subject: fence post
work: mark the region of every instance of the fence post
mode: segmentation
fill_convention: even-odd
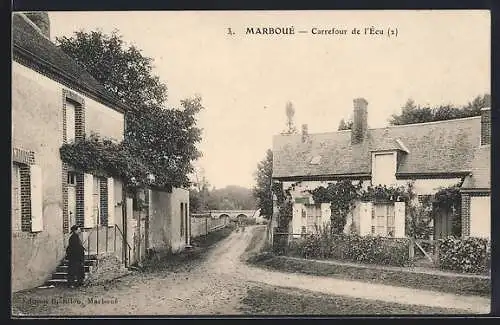
[[[205,217],[205,221],[206,227],[205,226],[206,230],[206,236],[208,233],[208,217]]]

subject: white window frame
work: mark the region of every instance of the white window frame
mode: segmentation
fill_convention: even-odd
[[[395,208],[394,204],[388,203],[375,203],[373,206],[374,212],[372,216],[371,234],[386,237],[394,237],[396,230],[396,223]],[[381,216],[376,210],[381,208],[384,210]],[[392,229],[392,235],[389,234]],[[390,222],[392,218],[392,226]]]
[[[76,104],[71,101],[67,99],[66,100],[66,137],[67,143],[72,143],[75,141],[76,137],[76,116],[77,104]]]
[[[93,178],[93,189],[92,196],[93,208],[94,224],[97,225],[101,225],[101,195],[100,184],[101,180],[100,177],[94,175]]]

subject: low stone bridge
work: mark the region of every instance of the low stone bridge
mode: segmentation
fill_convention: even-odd
[[[212,210],[202,213],[208,215],[208,214],[213,218],[229,217],[230,220],[236,219],[240,217],[245,217],[250,218],[259,216],[258,210]]]

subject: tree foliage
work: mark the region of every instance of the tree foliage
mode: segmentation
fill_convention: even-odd
[[[127,47],[121,35],[115,30],[109,35],[104,34],[100,31],[77,31],[70,37],[56,37],[57,44],[64,52],[72,57],[111,93],[121,100],[139,111],[144,107],[163,107],[167,98],[167,88],[153,72],[153,59],[142,55],[141,51],[132,45]]]
[[[258,163],[257,170],[255,173],[256,186],[253,189],[253,194],[257,201],[257,205],[260,210],[260,214],[266,218],[270,218],[273,213],[272,186],[273,153],[269,148],[266,153],[266,157]]]
[[[339,123],[338,130],[338,131],[345,130],[351,130],[352,128],[353,122],[352,120],[348,120],[346,121],[342,118]]]
[[[126,124],[124,147],[151,173],[155,175],[155,186],[189,186],[188,174],[193,170],[192,162],[202,155],[195,146],[201,139],[201,131],[196,125],[196,115],[203,107],[199,96],[183,100],[180,108],[166,108],[167,88],[153,72],[152,59],[142,55],[141,51],[132,45],[127,46],[120,35],[115,31],[110,36],[98,31],[85,32],[79,31],[72,36],[57,38],[58,46],[81,65],[112,94],[130,108],[125,114]]]
[[[389,123],[393,125],[401,125],[446,120],[476,116],[480,115],[480,109],[491,106],[491,97],[488,93],[480,96],[476,96],[471,102],[461,107],[454,106],[450,104],[446,105],[441,105],[433,107],[417,105],[413,99],[409,98],[402,108],[400,114],[393,114],[389,120]]]
[[[209,190],[209,185],[207,182],[201,189],[193,188],[190,191],[190,197],[191,211],[196,213],[205,212],[212,210],[252,210],[256,209],[256,203],[251,189],[233,185],[230,185],[220,189],[213,189]]]

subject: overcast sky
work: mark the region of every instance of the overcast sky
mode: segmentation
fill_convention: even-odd
[[[178,106],[181,99],[200,93],[206,108],[199,116],[199,126],[204,129],[203,141],[199,146],[205,156],[198,162],[204,169],[209,182],[219,188],[228,185],[253,186],[256,166],[272,143],[272,136],[282,131],[286,122],[285,105],[290,100],[296,108],[295,123],[299,131],[301,124],[308,124],[309,133],[335,131],[341,118],[350,118],[352,111],[352,99],[363,96],[368,102],[368,123],[370,127],[384,127],[390,115],[398,111],[410,96],[419,104],[465,104],[479,94],[490,93],[490,17],[487,11],[347,11],[259,12],[255,11],[143,12],[50,12],[52,38],[71,35],[76,30],[101,30],[107,34],[116,28],[127,42],[132,43],[142,50],[144,55],[154,59],[155,72],[169,88],[168,106]],[[295,35],[245,35],[246,27],[291,27],[295,28]],[[384,30],[384,35],[351,35],[352,28],[372,27]],[[311,29],[347,29],[348,35],[312,35]],[[387,37],[387,28],[398,31],[397,37]],[[226,34],[229,26],[236,35]],[[309,33],[297,33],[304,29]]]

